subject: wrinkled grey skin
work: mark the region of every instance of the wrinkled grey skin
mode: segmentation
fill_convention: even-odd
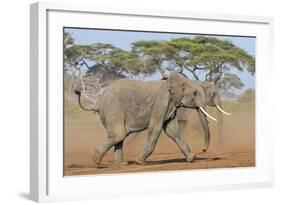
[[[193,81],[198,85],[199,85],[201,89],[200,90],[203,94],[200,95],[205,96],[205,104],[208,106],[214,107],[217,105],[221,106],[221,101],[218,93],[214,84],[214,83],[210,82],[200,81]],[[208,148],[210,144],[210,132],[208,124],[208,121],[206,116],[200,112],[198,112],[198,116],[202,127],[204,132],[204,146],[202,150],[203,151],[205,152]],[[179,125],[180,133],[183,133],[193,110],[185,108],[180,108],[177,112],[177,117]]]
[[[136,160],[137,163],[144,164],[146,159],[150,156],[153,151],[162,130],[176,143],[185,156],[187,161],[190,162],[195,158],[195,154],[191,153],[189,146],[180,135],[178,121],[176,117],[177,110],[181,107],[196,109],[200,112],[198,106],[204,107],[204,103],[199,86],[195,84],[190,80],[173,71],[168,78],[164,80],[158,81],[142,82],[130,80],[118,80],[111,84],[99,98],[95,108],[85,110],[90,110],[98,112],[101,120],[107,131],[107,142],[99,146],[91,153],[94,160],[97,164],[101,163],[103,157],[110,148],[114,145],[115,155],[115,163],[124,163],[122,155],[122,144],[124,140],[130,133],[137,132],[148,129],[148,138],[144,150]],[[78,100],[82,109],[86,109],[81,104],[80,99],[80,92],[76,91],[79,97]]]
[[[197,90],[200,94],[201,100],[202,98],[201,102],[203,102],[202,107],[205,107],[206,105],[214,107],[217,105],[221,105],[221,101],[218,94],[215,86],[214,83],[209,82],[197,81],[193,81],[193,83],[197,86]],[[171,129],[179,129],[178,133],[175,134],[179,136],[180,140],[184,142],[183,136],[182,134],[185,128],[186,127],[191,115],[191,112],[194,112],[194,109],[191,109],[183,107],[178,107],[175,119],[176,121],[177,119],[178,125],[173,125],[176,127]],[[205,141],[204,146],[202,150],[203,151],[205,152],[208,148],[210,143],[210,129],[209,129],[207,117],[199,110],[197,110],[198,115],[200,122],[201,125],[204,131],[204,137]],[[115,164],[125,165],[128,163],[124,160],[122,151],[123,141],[118,144],[118,146],[115,146],[115,154],[114,156]],[[164,126],[164,131],[165,129],[165,124]]]

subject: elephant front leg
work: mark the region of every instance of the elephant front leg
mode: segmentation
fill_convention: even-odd
[[[145,164],[145,160],[151,155],[154,150],[155,147],[158,139],[160,135],[162,129],[161,127],[159,128],[153,128],[155,129],[149,128],[149,132],[148,139],[145,146],[144,150],[139,156],[136,160],[136,163],[139,164],[143,165]]]
[[[178,120],[178,122],[179,132],[181,136],[184,136],[185,130],[187,126],[188,121],[186,120]]]
[[[174,119],[168,122],[164,125],[164,130],[167,135],[175,142],[185,156],[187,161],[190,162],[191,162],[195,159],[196,155],[197,154],[192,153],[188,145],[182,137],[181,137],[178,123],[177,119]]]
[[[119,143],[115,145],[114,150],[114,161],[113,165],[118,166],[128,165],[128,162],[124,160],[123,155],[123,142],[125,141],[123,141],[119,142]]]

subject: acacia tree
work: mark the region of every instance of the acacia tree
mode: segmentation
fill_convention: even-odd
[[[236,74],[229,73],[225,73],[223,77],[223,78],[218,81],[217,86],[220,91],[220,94],[224,96],[229,98],[233,98],[236,97],[234,93],[235,93],[235,89],[240,89],[245,86],[244,85],[244,84]]]
[[[172,64],[172,60],[171,62],[172,57],[176,57],[177,53],[169,46],[168,41],[138,41],[132,43],[132,52],[138,55],[144,66],[152,72],[159,71],[161,75],[162,74],[167,70],[171,70]]]
[[[255,71],[255,59],[242,49],[234,45],[232,42],[218,39],[214,37],[200,36],[192,38],[179,38],[163,41],[158,41],[154,40],[148,41],[139,41],[133,42],[130,51],[117,48],[110,44],[99,43],[88,45],[78,45],[74,43],[74,40],[69,33],[64,33],[64,43],[65,69],[70,71],[72,78],[78,74],[83,85],[83,78],[92,78],[100,83],[105,85],[114,80],[127,77],[132,78],[138,77],[141,79],[154,73],[157,71],[162,74],[167,70],[175,70],[181,73],[186,72],[195,80],[213,81],[225,96],[229,96],[233,95],[235,89],[241,89],[244,85],[236,73],[240,71],[247,71],[254,75]],[[81,68],[86,65],[86,74],[82,74]],[[86,62],[90,62],[91,67]]]
[[[110,44],[106,44],[99,43],[95,44],[91,44],[91,50],[88,56],[87,57],[88,60],[92,62],[92,65],[88,68],[87,72],[87,76],[94,75],[103,83],[107,83],[115,79],[125,78],[126,77],[122,74],[123,70],[119,65],[113,65],[111,59],[114,53],[116,52],[117,48]]]
[[[93,86],[97,92],[114,80],[121,79],[126,77],[133,78],[137,76],[142,76],[150,74],[155,71],[150,68],[145,66],[140,60],[139,56],[135,53],[117,48],[110,44],[97,43],[89,45],[85,45],[73,44],[74,40],[72,38],[71,43],[64,47],[64,67],[65,71],[70,77],[69,89],[69,93],[72,93],[73,85],[73,80],[78,77],[80,80],[82,86],[82,90],[85,94],[85,97],[87,97],[86,91]],[[65,36],[65,43],[68,42],[67,39],[70,39],[68,33]],[[83,67],[85,68],[86,72],[82,72]],[[93,89],[90,90],[92,91],[87,93],[92,93]]]
[[[149,67],[137,53],[120,49],[115,49],[111,56],[110,61],[112,64],[112,66],[116,66],[123,70],[123,72],[122,73],[132,79],[136,77],[138,77],[142,80],[146,75],[150,75],[155,72],[155,68]]]
[[[193,38],[178,38],[167,41],[140,41],[132,43],[132,51],[141,56],[145,56],[149,62],[151,67],[156,67],[162,74],[166,70],[176,70],[179,72],[187,71],[191,75],[193,79],[198,80],[213,81],[219,88],[223,88],[224,94],[233,94],[233,89],[240,89],[244,86],[239,77],[232,72],[236,70],[241,71],[247,71],[254,75],[255,71],[255,59],[242,49],[234,45],[232,42],[224,40],[220,40],[214,37],[198,36]]]
[[[130,51],[126,51],[119,48],[114,47],[113,45],[109,44],[96,43],[88,46],[83,46],[86,50],[82,51],[84,52],[83,59],[87,59],[87,60],[92,62],[92,66],[87,66],[87,75],[94,75],[98,78],[105,83],[111,82],[113,80],[119,79],[127,77],[132,78],[142,74],[142,75],[151,74],[155,71],[150,68],[145,66],[136,53]]]
[[[84,58],[87,54],[89,52],[90,46],[80,45],[70,45],[64,49],[64,70],[66,75],[69,76],[70,76],[70,81],[68,91],[70,93],[72,93],[73,85],[73,80],[74,82],[75,78],[79,78],[82,85],[83,91],[84,93],[85,91],[85,87],[83,79],[82,71],[82,67],[85,63]]]
[[[68,47],[69,46],[73,45],[74,41],[74,38],[72,36],[69,32],[65,32],[63,33],[64,43],[64,49]]]

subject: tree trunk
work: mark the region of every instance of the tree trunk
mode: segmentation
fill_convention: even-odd
[[[70,83],[69,84],[68,91],[68,95],[71,96],[72,96],[72,92],[73,82],[73,77],[74,79],[73,74],[71,74]]]

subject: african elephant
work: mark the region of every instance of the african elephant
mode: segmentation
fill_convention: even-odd
[[[197,87],[197,92],[199,92],[203,103],[204,103],[204,106],[209,105],[207,106],[217,107],[219,111],[220,111],[224,114],[229,114],[221,109],[221,101],[218,93],[214,84],[214,83],[202,81],[193,81],[194,84],[200,87]],[[182,138],[182,134],[187,124],[188,120],[190,120],[191,113],[195,110],[183,107],[179,107],[177,110],[176,119],[178,123],[177,127],[178,126],[180,138]],[[201,111],[197,111],[201,125],[204,131],[205,143],[203,149],[204,153],[208,148],[210,143],[210,132],[207,119],[205,114]],[[120,164],[124,165],[127,163],[124,159],[123,157],[122,150],[123,142],[120,142],[115,148],[115,156],[114,154],[116,164]],[[207,117],[209,117],[214,120],[216,120],[210,116]],[[164,129],[165,131],[165,127],[164,125]]]
[[[194,81],[194,83],[199,84],[197,85],[201,87],[200,91],[204,94],[200,94],[205,97],[205,104],[208,106],[215,107],[219,110],[218,111],[226,115],[231,115],[230,113],[226,112],[221,108],[222,104],[221,100],[215,85],[213,82],[199,81]],[[191,113],[193,110],[191,109],[180,107],[177,112],[177,116],[180,132],[182,134],[184,130],[187,125],[187,123],[190,119]],[[207,119],[205,115],[202,114],[202,112],[198,112],[198,116],[202,127],[204,132],[204,146],[202,150],[204,152],[208,149],[210,142],[210,132]]]
[[[165,131],[168,136],[172,138],[186,157],[187,162],[192,162],[196,155],[192,153],[188,145],[180,136],[178,122],[176,118],[176,111],[181,107],[196,109],[200,112],[207,114],[204,110],[204,103],[202,99],[199,87],[190,80],[173,71],[167,78],[159,81],[149,81],[143,82],[131,80],[118,80],[112,83],[98,99],[94,108],[90,109],[84,107],[81,103],[81,92],[76,90],[75,92],[78,96],[78,102],[81,108],[88,111],[98,112],[101,120],[107,131],[107,142],[97,147],[91,154],[96,164],[100,164],[105,153],[114,145],[116,153],[121,151],[123,141],[130,133],[137,132],[148,129],[148,138],[144,150],[135,161],[139,164],[144,164],[146,159],[150,156],[154,149],[162,129]],[[116,164],[124,159],[115,159]],[[120,154],[115,155],[120,157]]]

